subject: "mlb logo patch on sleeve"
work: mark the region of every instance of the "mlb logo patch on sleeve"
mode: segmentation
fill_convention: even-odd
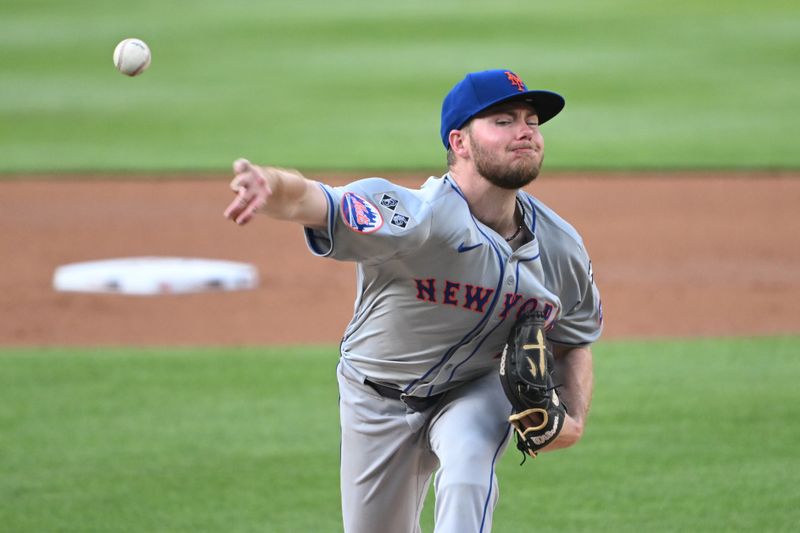
[[[367,234],[377,231],[383,224],[383,219],[376,207],[367,200],[357,194],[350,192],[346,192],[343,196],[341,202],[341,217],[344,223],[351,229],[357,232]]]

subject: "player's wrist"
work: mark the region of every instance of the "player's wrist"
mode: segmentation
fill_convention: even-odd
[[[560,449],[569,447],[577,443],[582,438],[584,431],[584,424],[581,419],[577,419],[567,413],[564,424],[561,431],[555,440],[548,446],[541,450],[544,451]]]

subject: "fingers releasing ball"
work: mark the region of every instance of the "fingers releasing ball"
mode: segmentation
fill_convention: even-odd
[[[139,39],[133,38],[129,38],[120,42],[116,47],[113,54],[114,64],[118,71],[128,76],[137,76],[143,72],[150,66],[151,60],[151,53],[147,44]]]

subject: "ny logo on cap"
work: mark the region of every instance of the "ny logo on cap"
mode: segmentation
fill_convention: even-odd
[[[504,73],[508,78],[512,85],[513,85],[517,88],[519,92],[523,92],[527,90],[527,88],[524,83],[519,77],[519,76],[514,73],[510,71],[505,71]]]

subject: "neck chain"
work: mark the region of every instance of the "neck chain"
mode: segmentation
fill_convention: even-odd
[[[521,221],[519,225],[514,232],[510,237],[504,238],[507,243],[513,240],[518,237],[524,226],[525,221],[524,218],[524,210],[517,197],[515,207],[518,206],[521,214]],[[516,215],[516,208],[515,213]]]

